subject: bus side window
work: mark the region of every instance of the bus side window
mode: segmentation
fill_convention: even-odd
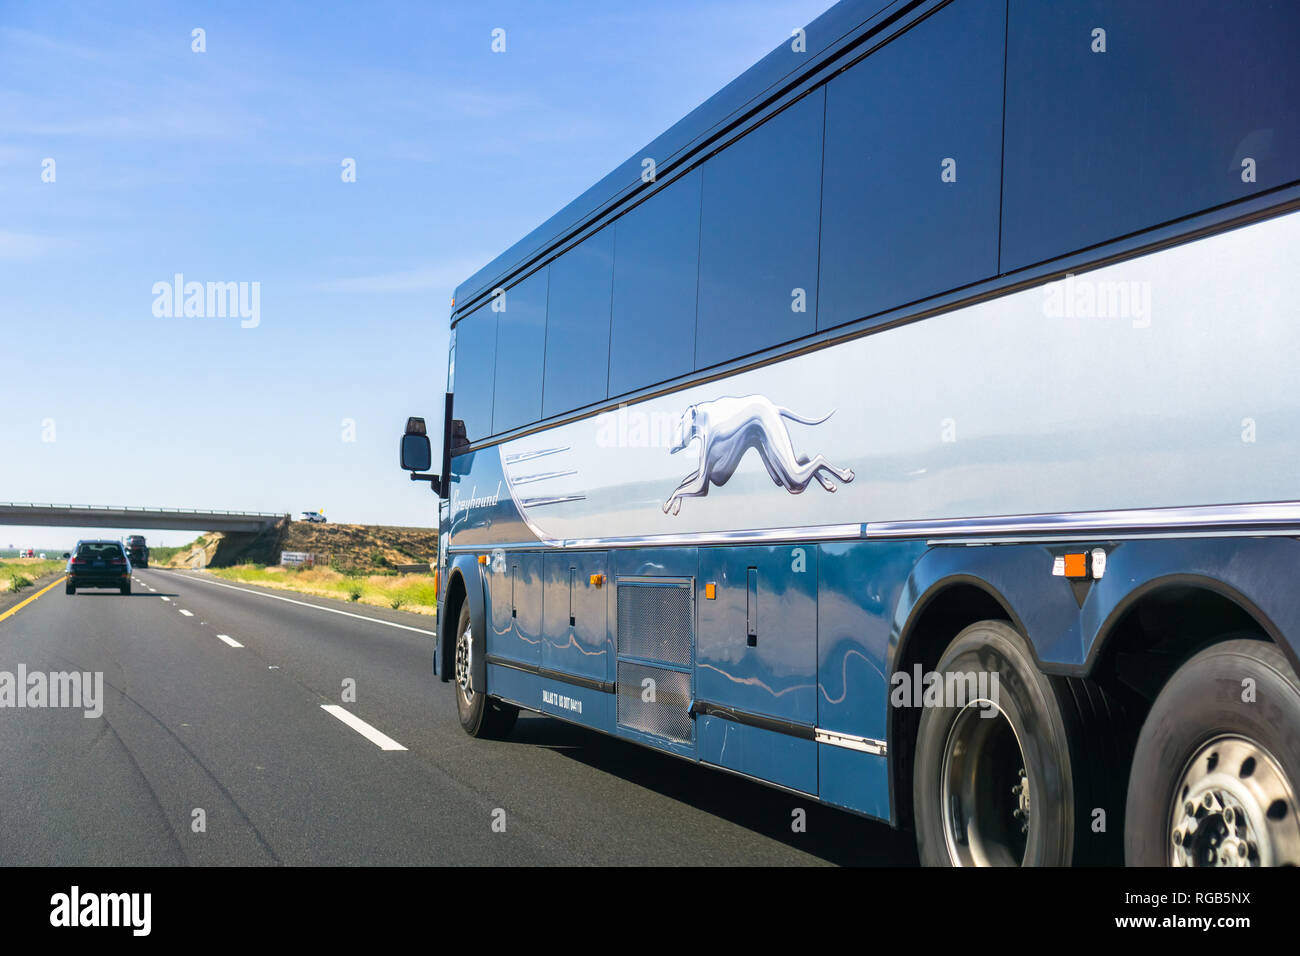
[[[1300,58],[1295,51],[1300,29],[1300,3],[1229,3],[1165,0],[1119,3],[1110,0],[1011,0],[1009,17],[1002,257],[1003,272],[1145,229],[1300,179]]]
[[[492,434],[493,398],[495,378],[497,327],[497,314],[491,310],[490,305],[484,305],[460,320],[457,326],[455,392],[455,417],[464,421],[468,440],[472,443],[485,439]]]
[[[762,124],[703,165],[698,304],[695,365],[698,370],[810,334],[815,330],[824,102],[824,90],[819,88]]]
[[[701,176],[698,169],[666,187],[616,221],[609,379],[609,395],[618,395],[691,372],[694,368]]]
[[[498,317],[493,433],[499,433],[537,421],[541,416],[543,370],[548,284],[548,269],[541,269],[506,291]]]
[[[1005,3],[986,0],[963,0],[941,10],[831,80],[827,88],[818,328],[825,329],[882,312],[995,275],[997,267]]]
[[[551,262],[545,340],[545,375],[543,393],[543,415],[549,417],[602,400],[607,396],[608,360],[614,229],[605,228]]]

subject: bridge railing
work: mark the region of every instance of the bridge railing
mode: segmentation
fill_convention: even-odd
[[[142,513],[160,513],[205,515],[259,518],[278,518],[287,516],[289,512],[257,512],[188,508],[111,506],[84,504],[65,504],[22,502],[0,502],[0,508],[20,508],[62,510],[80,510],[127,514]]]

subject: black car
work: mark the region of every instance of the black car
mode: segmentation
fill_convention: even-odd
[[[67,594],[74,594],[78,588],[94,587],[99,588],[118,588],[123,595],[131,594],[131,563],[121,543],[115,540],[84,540],[78,542],[74,551],[69,554],[65,590]]]
[[[130,561],[133,566],[139,568],[148,568],[149,549],[147,548],[144,536],[140,535],[129,535],[126,540],[126,550]]]

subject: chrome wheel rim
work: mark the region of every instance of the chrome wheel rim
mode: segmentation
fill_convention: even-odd
[[[1030,785],[1023,751],[1014,727],[1000,708],[990,700],[975,700],[963,707],[953,722],[945,745],[940,788],[945,839],[950,862],[958,866],[1015,866],[1022,865],[1032,826]]]
[[[471,681],[472,657],[472,626],[465,629],[458,639],[455,651],[455,678],[460,696],[465,705],[470,705],[472,692]]]
[[[1300,862],[1300,818],[1294,786],[1271,753],[1258,742],[1241,735],[1223,735],[1204,744],[1189,761],[1174,792],[1169,813],[1168,862],[1173,867],[1232,867],[1293,865]]]

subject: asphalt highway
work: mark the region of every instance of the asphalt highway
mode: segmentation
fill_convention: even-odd
[[[572,865],[706,865],[914,864],[911,835],[835,810],[808,804],[806,831],[794,832],[791,813],[806,802],[778,791],[541,716],[522,715],[510,740],[471,740],[458,727],[452,688],[432,676],[432,618],[221,582],[207,574],[137,569],[133,595],[91,590],[65,596],[61,582],[0,620],[0,674],[102,672],[102,715],[86,717],[84,708],[0,706],[0,865]]]

